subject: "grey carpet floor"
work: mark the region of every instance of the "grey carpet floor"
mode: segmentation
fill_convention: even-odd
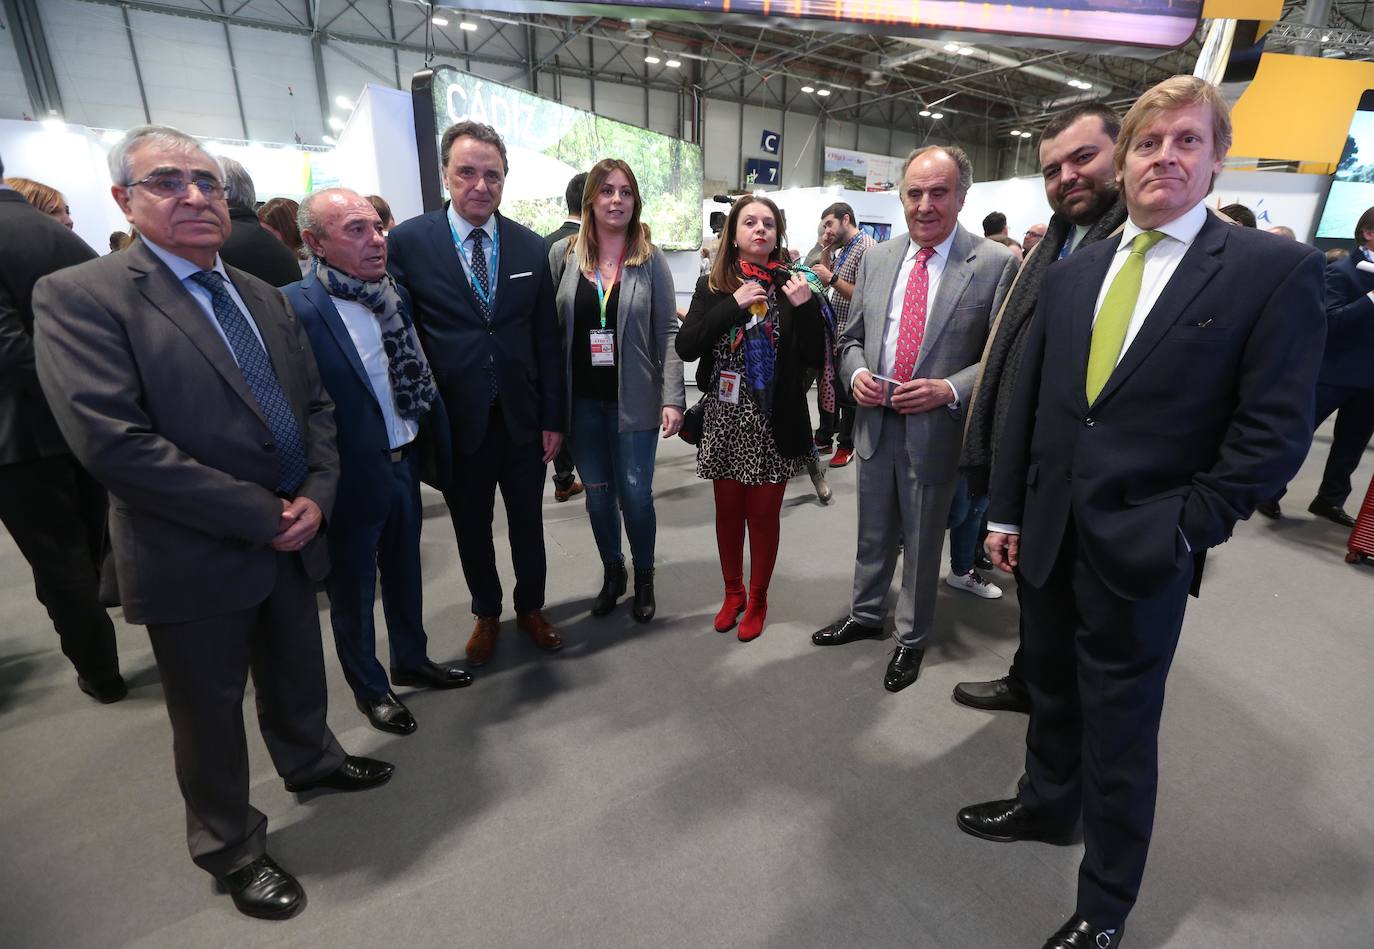
[[[118,623],[123,668],[134,689],[125,703],[100,707],[80,694],[9,537],[0,543],[0,947],[420,946],[425,947],[1035,947],[1072,911],[1080,846],[986,844],[958,832],[953,816],[961,805],[1011,792],[1022,763],[1025,717],[965,710],[949,698],[956,681],[1002,675],[1015,645],[1016,611],[1010,577],[1004,599],[986,602],[941,586],[935,638],[918,683],[895,697],[880,688],[889,643],[816,650],[807,635],[847,609],[854,541],[855,468],[831,472],[835,503],[819,507],[804,476],[789,487],[767,631],[748,646],[709,627],[720,596],[709,484],[695,480],[691,450],[674,439],[658,454],[659,620],[640,627],[624,606],[602,621],[587,613],[601,573],[582,504],[545,501],[550,617],[564,628],[566,650],[543,656],[505,620],[496,658],[467,691],[408,695],[421,728],[405,739],[371,730],[354,708],[325,632],[332,724],[347,749],[396,762],[395,780],[369,794],[292,796],[281,786],[248,713],[254,804],[269,816],[269,850],[307,886],[310,906],[296,920],[272,925],[243,919],[188,860],[158,677],[143,630]],[[1289,495],[1287,520],[1248,522],[1209,560],[1202,599],[1192,603],[1172,675],[1161,740],[1162,778],[1152,856],[1126,945],[1139,947],[1374,946],[1374,790],[1369,683],[1374,680],[1374,568],[1343,563],[1345,532],[1305,513],[1330,441],[1326,427]],[[471,623],[451,532],[439,496],[427,493],[423,559],[432,656],[459,657]],[[1356,477],[1355,511],[1374,470],[1373,451]]]

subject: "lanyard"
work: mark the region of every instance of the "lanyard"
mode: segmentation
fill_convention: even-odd
[[[835,260],[832,272],[837,273],[841,270],[845,261],[864,233],[860,231],[848,242],[837,259]]]
[[[607,325],[607,308],[609,297],[615,285],[619,280],[627,247],[622,249],[622,253],[616,267],[615,275],[610,284],[603,289],[599,261],[595,262],[597,265],[595,271],[596,285],[600,314],[600,328],[604,330]]]
[[[490,265],[488,269],[488,289],[484,291],[475,279],[469,279],[469,283],[485,308],[490,310],[494,294],[494,275],[499,273],[499,225],[491,237],[492,247]],[[466,247],[467,242],[460,239],[455,226],[450,218],[449,222],[453,241],[460,255],[468,266],[468,274],[472,274],[473,259],[470,250]]]

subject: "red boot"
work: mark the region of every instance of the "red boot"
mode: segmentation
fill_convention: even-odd
[[[761,592],[756,591],[751,594],[743,619],[740,623],[737,636],[740,642],[749,642],[756,638],[762,633],[767,613],[767,595],[765,590]]]
[[[767,614],[767,594],[776,560],[780,534],[780,510],[786,487],[785,483],[749,485],[745,490],[745,508],[748,527],[750,555],[750,580],[747,608],[738,632],[740,642],[750,642],[763,632]]]
[[[747,601],[743,579],[743,550],[745,527],[745,486],[738,481],[716,480],[713,484],[716,507],[716,529],[719,555],[725,589],[724,602],[714,621],[714,629],[719,632],[727,632],[734,627],[738,618],[746,609]]]

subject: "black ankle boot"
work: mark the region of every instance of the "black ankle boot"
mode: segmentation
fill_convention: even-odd
[[[591,611],[593,616],[602,617],[612,612],[619,597],[625,595],[627,583],[627,574],[623,560],[613,565],[605,566],[603,586],[594,601]]]
[[[648,622],[654,617],[656,609],[654,590],[654,568],[643,569],[635,567],[634,596],[632,611],[635,620],[642,622]]]

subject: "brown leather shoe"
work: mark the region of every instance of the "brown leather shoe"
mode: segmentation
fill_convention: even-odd
[[[552,652],[560,650],[564,645],[556,628],[545,619],[541,610],[536,609],[517,615],[517,624],[519,628],[528,634],[539,648]]]
[[[499,617],[489,616],[477,616],[475,625],[466,646],[466,657],[471,666],[480,666],[486,664],[492,657],[500,625]]]
[[[584,489],[584,485],[579,481],[574,481],[568,488],[555,487],[555,500],[558,502],[564,502],[575,496],[583,493]]]

